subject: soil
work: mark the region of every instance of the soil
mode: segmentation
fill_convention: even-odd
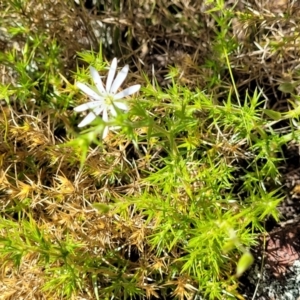
[[[241,280],[240,292],[245,299],[268,300],[293,300],[300,299],[300,166],[299,148],[292,144],[286,151],[286,160],[282,175],[284,199],[278,208],[281,216],[281,221],[277,224],[271,220],[265,226],[269,229],[267,234],[260,236],[259,245],[252,250],[256,262]]]

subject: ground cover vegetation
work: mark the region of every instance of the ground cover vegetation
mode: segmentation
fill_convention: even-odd
[[[266,220],[280,221],[280,214],[277,208],[284,199],[281,171],[287,164],[286,150],[292,143],[297,145],[299,136],[297,90],[299,83],[299,12],[294,1],[186,1],[152,0],[108,1],[0,0],[0,99],[1,103],[0,124],[0,287],[1,299],[191,299],[244,299],[238,281],[255,258],[250,252],[266,230]],[[105,107],[95,111],[93,104],[83,105],[93,100],[90,96],[100,92],[98,72],[106,89]],[[115,66],[115,57],[120,71],[127,63],[130,71],[113,88],[111,68]],[[131,92],[116,105],[115,94],[127,89]],[[84,119],[93,110],[98,116]]]

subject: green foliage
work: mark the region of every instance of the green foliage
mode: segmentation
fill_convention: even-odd
[[[238,46],[229,38],[230,24],[234,10],[225,7],[224,1],[207,1],[213,6],[206,12],[217,24],[212,45],[212,56],[197,68],[210,68],[214,75],[203,78],[207,88],[190,87],[179,82],[181,70],[173,65],[165,77],[170,83],[163,89],[158,83],[152,84],[145,74],[130,78],[144,84],[139,95],[128,100],[130,111],[105,124],[100,117],[86,130],[77,129],[77,115],[71,110],[77,105],[86,102],[86,98],[74,86],[75,81],[90,82],[87,65],[93,65],[101,74],[106,75],[106,63],[102,52],[84,51],[77,53],[75,73],[66,69],[61,53],[63,49],[58,40],[44,32],[31,32],[28,22],[10,27],[8,31],[11,37],[24,37],[24,43],[20,50],[13,49],[0,53],[0,62],[14,72],[14,82],[0,85],[0,95],[6,104],[1,110],[0,128],[4,143],[0,147],[1,184],[6,193],[0,220],[0,257],[3,274],[9,269],[25,273],[24,266],[38,273],[40,290],[53,299],[71,299],[79,295],[88,299],[130,299],[153,296],[161,299],[171,293],[178,300],[200,295],[208,299],[233,299],[238,296],[237,280],[250,266],[253,260],[249,250],[257,244],[257,235],[264,230],[264,222],[271,217],[279,221],[277,207],[281,200],[279,166],[283,159],[281,147],[300,134],[297,130],[283,135],[274,129],[273,125],[282,120],[295,119],[300,115],[298,106],[284,114],[265,108],[265,100],[258,88],[251,92],[246,90],[242,96],[236,85],[229,56]],[[115,53],[123,53],[118,41],[120,27],[113,27],[111,39]],[[100,138],[106,125],[121,128],[102,142]],[[121,1],[111,1],[105,5],[113,10],[113,15],[121,13]],[[25,10],[27,1],[10,1],[16,12]],[[230,79],[230,87],[225,80],[225,75]],[[183,23],[188,20],[178,17]]]

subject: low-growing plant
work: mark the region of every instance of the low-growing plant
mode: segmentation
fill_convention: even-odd
[[[297,130],[283,134],[273,127],[282,120],[295,119],[300,115],[296,108],[284,114],[266,108],[264,93],[258,87],[241,95],[235,81],[229,55],[238,46],[228,40],[229,20],[232,16],[232,9],[227,9],[223,1],[207,12],[217,22],[219,31],[212,47],[216,61],[206,61],[204,67],[213,66],[215,72],[211,78],[205,78],[207,90],[182,84],[180,69],[173,65],[165,77],[170,83],[163,88],[138,69],[133,77],[127,65],[116,74],[117,58],[107,62],[102,51],[83,51],[77,54],[77,71],[65,70],[59,42],[45,35],[31,34],[27,27],[12,26],[8,32],[13,35],[28,35],[19,50],[14,49],[1,53],[1,64],[11,71],[13,81],[0,86],[0,95],[5,100],[1,106],[0,127],[0,178],[1,188],[0,243],[1,281],[10,288],[0,287],[7,295],[5,299],[31,295],[43,299],[125,299],[164,298],[189,299],[200,297],[207,299],[234,299],[240,297],[237,289],[239,277],[248,269],[253,261],[250,249],[257,244],[257,235],[265,231],[264,224],[269,217],[279,221],[277,207],[281,200],[279,165],[283,159],[281,147],[299,135]],[[26,291],[15,287],[29,279],[30,283]],[[120,12],[121,2],[112,1],[116,12]],[[231,87],[222,84],[226,73]],[[19,10],[20,2],[9,1]]]

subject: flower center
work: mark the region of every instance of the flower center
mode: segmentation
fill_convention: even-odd
[[[114,96],[109,94],[107,96],[106,94],[105,101],[106,106],[112,106],[114,101]]]

